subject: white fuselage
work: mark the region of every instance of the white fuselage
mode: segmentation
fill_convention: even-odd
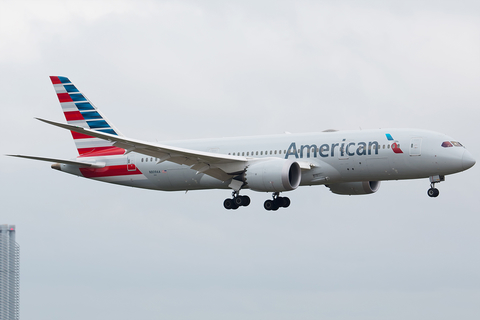
[[[475,163],[469,152],[461,145],[445,147],[441,143],[454,140],[443,134],[424,130],[402,129],[380,129],[376,130],[344,131],[230,138],[162,142],[162,145],[167,145],[212,153],[245,157],[257,161],[265,160],[273,158],[290,159],[311,167],[307,170],[302,170],[301,185],[315,185],[362,181],[373,181],[427,178],[432,176],[453,174],[467,169]],[[136,187],[168,191],[228,188],[230,181],[222,181],[186,166],[167,161],[159,162],[157,158],[131,152],[125,155],[98,157],[83,156],[76,159],[86,162],[105,165],[101,168],[81,168],[67,164],[61,164],[57,169],[77,175],[112,183]]]

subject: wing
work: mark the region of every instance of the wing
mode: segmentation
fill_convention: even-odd
[[[93,130],[73,125],[65,124],[43,119],[37,118],[39,120],[46,123],[72,131],[112,142],[115,146],[126,150],[125,154],[133,151],[138,153],[157,158],[159,163],[167,161],[190,166],[193,170],[206,174],[222,181],[228,180],[244,171],[248,163],[248,159],[244,157],[219,154],[169,146],[151,143]]]

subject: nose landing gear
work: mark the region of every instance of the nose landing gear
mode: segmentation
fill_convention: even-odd
[[[434,183],[431,183],[431,185],[430,189],[427,190],[427,193],[429,197],[437,197],[439,195],[439,191],[438,189],[434,187]]]
[[[430,197],[438,197],[439,193],[439,191],[436,187],[435,189],[435,184],[445,180],[445,176],[441,175],[436,175],[438,176],[433,176],[429,177],[431,183],[430,185],[430,189],[428,189],[427,194]]]
[[[266,200],[264,203],[264,208],[268,211],[275,211],[279,209],[281,207],[287,208],[290,204],[291,202],[289,198],[287,197],[280,197],[278,192],[274,192],[272,196],[273,200]]]

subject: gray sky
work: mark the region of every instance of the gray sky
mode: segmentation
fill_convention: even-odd
[[[68,158],[77,154],[68,132],[36,121],[34,117],[64,121],[48,75],[67,75],[125,135],[147,141],[294,132],[313,132],[331,128],[342,129],[408,127],[440,131],[462,142],[479,161],[480,149],[476,140],[480,110],[480,4],[476,1],[305,1],[126,1],[0,1],[0,90],[1,104],[0,131],[2,152]],[[30,319],[364,319],[477,319],[480,315],[480,227],[478,187],[479,166],[445,179],[437,199],[427,197],[428,180],[384,182],[377,194],[365,196],[337,196],[324,187],[304,187],[288,194],[292,201],[290,209],[267,213],[261,205],[269,195],[245,191],[253,199],[250,207],[228,212],[221,205],[229,190],[168,193],[134,189],[91,181],[55,171],[46,163],[0,156],[1,200],[0,223],[17,224],[17,239],[21,246],[21,319]]]

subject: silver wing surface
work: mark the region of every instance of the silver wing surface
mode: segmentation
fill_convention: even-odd
[[[238,156],[234,156],[194,150],[170,146],[155,143],[151,143],[110,134],[97,131],[73,125],[65,124],[39,118],[36,119],[46,123],[72,131],[101,139],[111,141],[115,146],[126,150],[125,154],[134,151],[134,152],[157,158],[159,163],[164,161],[168,161],[179,164],[189,166],[194,170],[206,174],[222,181],[226,181],[243,172],[248,164],[249,158]]]

